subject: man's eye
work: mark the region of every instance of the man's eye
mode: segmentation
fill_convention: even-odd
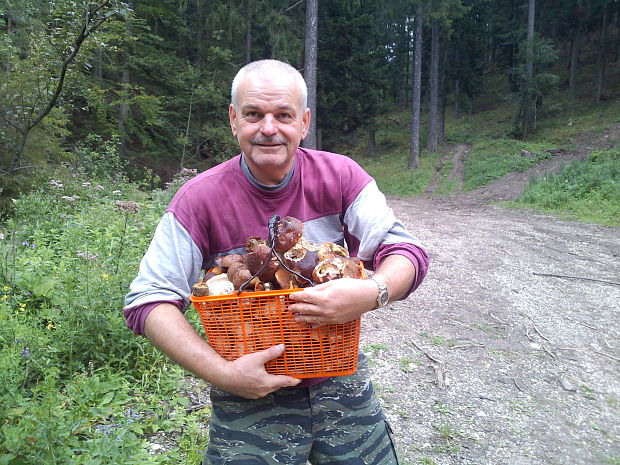
[[[253,121],[257,121],[260,117],[259,113],[254,111],[250,111],[245,114],[245,119],[248,120]]]
[[[293,119],[292,115],[291,115],[288,113],[282,113],[279,115],[279,119],[283,121],[289,121]]]

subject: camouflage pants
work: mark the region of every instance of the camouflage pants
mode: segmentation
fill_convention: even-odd
[[[398,465],[389,425],[386,421],[370,380],[365,357],[360,356],[358,371],[352,375],[331,378],[315,386],[304,388],[281,389],[260,399],[252,400],[242,398],[213,387],[211,391],[211,398],[213,407],[210,430],[210,442],[202,463],[206,465],[232,464],[237,465],[305,465],[308,461],[313,464],[380,465]]]

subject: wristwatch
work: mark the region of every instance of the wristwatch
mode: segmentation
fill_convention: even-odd
[[[377,285],[379,289],[379,292],[377,297],[375,309],[384,306],[388,303],[389,299],[389,295],[387,287],[385,283],[381,278],[374,276],[369,278],[374,281]]]

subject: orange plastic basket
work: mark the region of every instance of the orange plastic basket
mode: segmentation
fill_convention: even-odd
[[[302,289],[281,290],[201,297],[189,296],[202,322],[208,342],[217,353],[230,362],[243,355],[259,351],[281,343],[285,344],[286,348],[284,354],[264,365],[269,373],[287,375],[298,378],[303,378],[348,375],[356,372],[360,334],[360,318],[344,324],[325,325],[314,329],[310,324],[295,322],[289,310],[289,304],[293,303],[289,295]]]

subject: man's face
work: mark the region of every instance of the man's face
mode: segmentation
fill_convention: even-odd
[[[238,107],[236,111],[231,104],[229,108],[229,115],[232,132],[239,142],[241,149],[245,154],[248,167],[256,180],[266,185],[276,185],[280,183],[293,166],[295,152],[301,141],[307,135],[310,119],[310,110],[301,108],[299,91],[292,77],[284,74],[271,80],[266,80],[249,73],[238,86]]]

